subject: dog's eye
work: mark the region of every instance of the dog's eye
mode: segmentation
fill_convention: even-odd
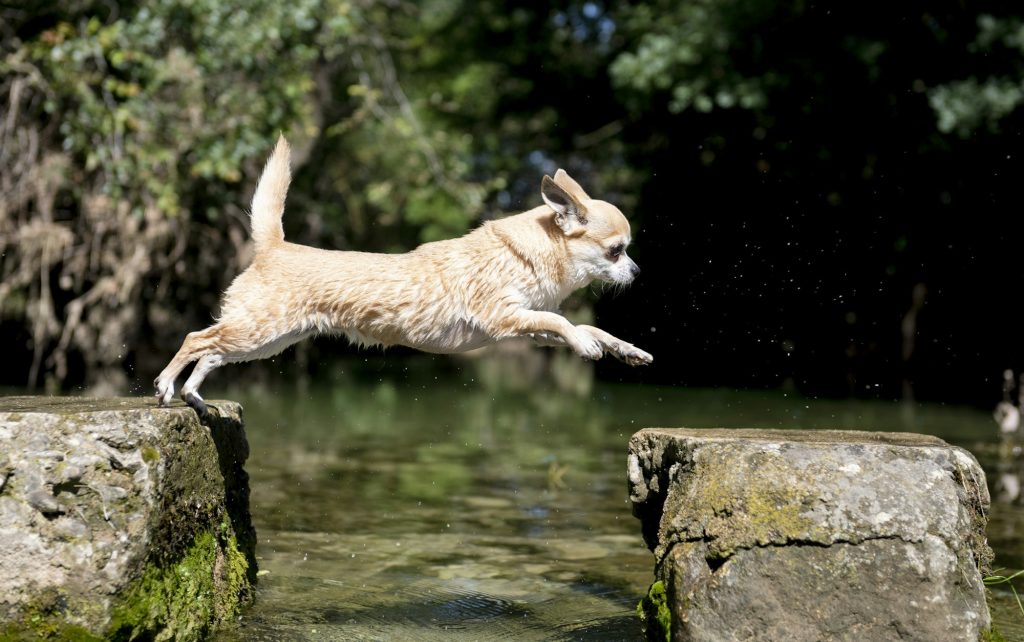
[[[622,253],[624,249],[624,244],[618,244],[613,246],[609,250],[609,255],[613,258],[618,258]]]

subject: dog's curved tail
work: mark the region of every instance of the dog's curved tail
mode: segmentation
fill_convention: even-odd
[[[283,135],[281,135],[262,173],[253,196],[250,215],[252,235],[257,253],[283,242],[284,238],[282,223],[285,199],[290,181],[290,147]]]

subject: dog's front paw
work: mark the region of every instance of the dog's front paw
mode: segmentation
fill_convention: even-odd
[[[620,353],[620,359],[631,366],[650,365],[653,361],[653,355],[631,345],[627,345]]]
[[[604,350],[600,341],[589,332],[585,330],[578,329],[578,331],[572,342],[572,346],[575,352],[581,357],[588,360],[599,360],[604,354]]]
[[[173,382],[165,383],[158,378],[153,382],[156,389],[155,395],[159,406],[164,407],[168,406],[173,398],[174,388]]]

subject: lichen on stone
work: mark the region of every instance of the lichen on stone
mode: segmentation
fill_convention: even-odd
[[[705,506],[711,510],[695,520],[702,523],[703,533],[687,533],[688,538],[708,540],[709,554],[716,559],[727,559],[738,549],[756,545],[784,544],[788,541],[808,538],[815,523],[803,515],[804,506],[811,500],[808,494],[799,484],[786,485],[771,483],[776,479],[791,480],[791,471],[781,471],[776,475],[774,458],[768,452],[757,459],[761,483],[746,485],[737,485],[737,473],[731,467],[735,462],[726,461],[726,453],[702,452],[697,455],[698,463],[687,482],[688,491],[694,498],[690,505],[699,507],[702,513]]]
[[[141,449],[141,455],[144,462],[148,464],[152,464],[160,459],[160,452],[155,448],[145,444]]]
[[[972,547],[979,572],[984,576],[991,574],[994,554],[987,541],[986,528],[988,521],[988,513],[991,501],[988,493],[988,489],[984,479],[978,480],[971,472],[971,466],[962,465],[958,456],[953,456],[953,478],[957,484],[962,506],[967,511],[973,528],[971,529]]]

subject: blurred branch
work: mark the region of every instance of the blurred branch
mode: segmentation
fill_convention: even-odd
[[[363,24],[369,35],[367,39],[375,54],[374,60],[379,68],[375,81],[369,65],[358,48],[353,50],[352,61],[359,74],[360,83],[366,88],[372,90],[366,93],[369,109],[381,121],[392,127],[396,116],[389,113],[376,98],[372,88],[376,86],[382,87],[382,93],[393,101],[405,122],[411,127],[413,139],[427,163],[430,172],[436,183],[453,193],[452,182],[445,171],[442,163],[400,82],[394,61],[386,41],[379,31],[370,23]]]

